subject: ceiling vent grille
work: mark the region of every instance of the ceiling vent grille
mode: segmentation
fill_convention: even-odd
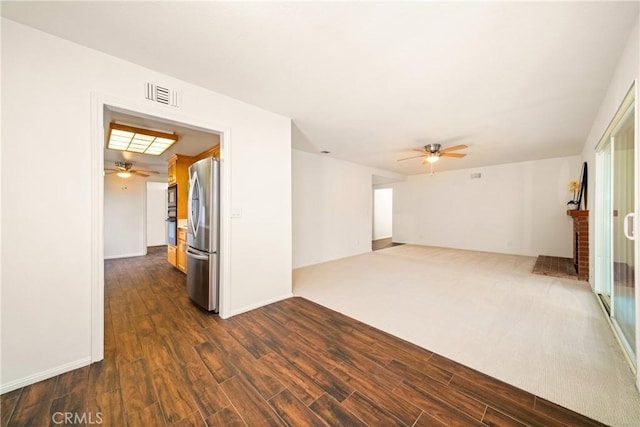
[[[162,104],[167,105],[178,108],[179,106],[179,95],[177,91],[151,83],[146,83],[145,88],[145,98],[152,101]]]

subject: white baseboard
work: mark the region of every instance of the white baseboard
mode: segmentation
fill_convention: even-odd
[[[2,394],[42,381],[81,367],[88,366],[91,362],[90,356],[82,359],[59,366],[19,379],[0,385],[0,394]]]
[[[222,318],[227,318],[249,311],[283,300],[293,297],[293,293],[289,291],[289,293],[267,300],[258,303],[252,304],[242,307],[238,309],[232,310],[228,316]]]
[[[133,253],[131,254],[123,254],[107,256],[104,257],[105,260],[115,259],[124,258],[137,257],[144,256],[147,254],[145,253]]]

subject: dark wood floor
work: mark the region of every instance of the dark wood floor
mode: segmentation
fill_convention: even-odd
[[[2,426],[52,426],[52,416],[57,413],[84,414],[84,422],[73,425],[140,426],[274,426],[278,425],[301,426],[468,426],[479,425],[516,426],[601,425],[589,419],[340,314],[300,298],[292,298],[225,320],[201,311],[191,304],[185,294],[184,276],[166,263],[164,250],[154,249],[148,257],[106,261],[105,358],[102,362],[2,395]]]
[[[402,245],[402,243],[398,243],[392,242],[392,238],[386,238],[382,239],[374,240],[372,242],[372,251],[374,251],[391,247],[395,246]]]

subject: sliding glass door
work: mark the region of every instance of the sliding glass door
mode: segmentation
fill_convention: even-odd
[[[635,111],[632,106],[625,114],[621,122],[614,130],[612,135],[613,155],[613,182],[612,193],[613,217],[612,221],[613,253],[613,306],[612,315],[615,321],[614,323],[620,330],[633,355],[636,351],[635,332],[636,323],[635,284],[635,259],[634,242],[630,234],[633,230],[633,221],[635,197],[634,192],[634,164],[635,160],[634,137],[634,115]]]
[[[636,309],[634,220],[635,198],[635,166],[636,158],[634,88],[632,88],[597,148],[596,161],[595,264],[596,288],[611,317],[613,325],[631,360],[635,362],[637,349],[636,336]]]

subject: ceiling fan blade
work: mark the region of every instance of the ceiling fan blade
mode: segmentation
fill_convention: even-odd
[[[429,154],[429,152],[423,148],[419,148],[421,149],[413,149],[413,151],[421,152],[421,153],[425,154]]]
[[[462,149],[468,148],[468,146],[463,144],[461,145],[459,145],[445,148],[440,150],[441,153],[445,153]]]
[[[150,176],[149,175],[138,170],[130,170],[129,172],[132,174],[139,176],[146,177]]]
[[[464,153],[446,153],[441,152],[440,156],[443,157],[447,157],[462,158],[466,156],[468,154]]]
[[[396,161],[402,161],[412,159],[424,157],[426,155],[422,154],[424,155],[415,156],[399,159]]]
[[[112,172],[117,172],[120,170],[118,169],[104,168],[104,171],[107,172],[107,171]]]
[[[140,172],[151,174],[156,174],[160,173],[158,171],[150,170],[137,169],[137,170],[135,171]]]

